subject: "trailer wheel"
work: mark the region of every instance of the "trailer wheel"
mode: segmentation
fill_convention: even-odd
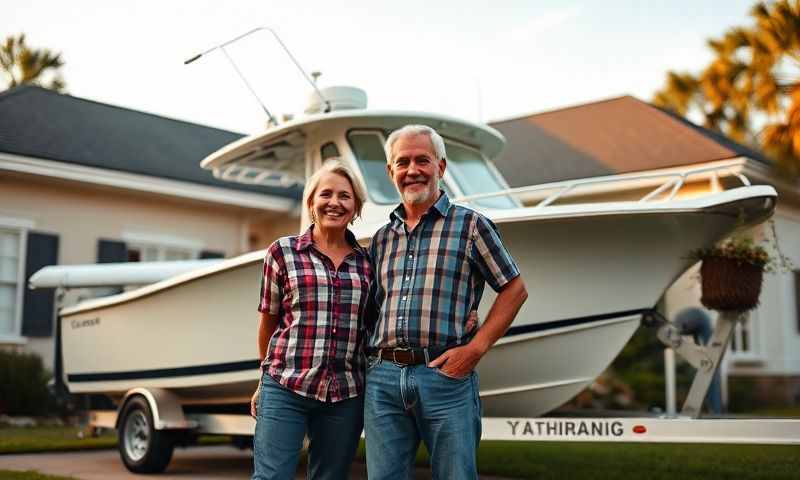
[[[165,470],[172,457],[174,446],[170,432],[155,430],[152,412],[148,403],[142,396],[136,396],[129,400],[123,410],[118,430],[118,447],[121,458],[126,467],[133,473],[159,473]]]

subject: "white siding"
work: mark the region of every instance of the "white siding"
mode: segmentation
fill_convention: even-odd
[[[798,327],[796,292],[793,273],[765,274],[760,306],[751,313],[747,334],[748,340],[747,351],[731,351],[726,358],[728,365],[728,373],[736,375],[800,375],[800,331]],[[682,309],[691,306],[701,307],[699,277],[698,269],[697,265],[672,284],[665,296],[666,315],[671,318]],[[796,266],[800,266],[800,214],[780,206],[774,218],[782,251]],[[765,228],[764,233],[770,236],[769,229]],[[742,339],[742,332],[737,332],[738,338]],[[716,312],[709,312],[714,319]]]

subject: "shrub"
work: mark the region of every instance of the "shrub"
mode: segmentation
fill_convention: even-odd
[[[568,404],[567,408],[584,407],[589,405],[593,408],[608,410],[638,410],[665,409],[664,347],[658,339],[653,329],[640,327],[615,360],[592,385],[578,395],[577,399]],[[676,368],[676,395],[679,408],[688,391],[694,370],[686,362],[679,362]]]
[[[49,396],[47,385],[50,375],[45,369],[41,358],[35,354],[0,350],[0,414],[17,415],[41,415],[46,413],[49,401]]]

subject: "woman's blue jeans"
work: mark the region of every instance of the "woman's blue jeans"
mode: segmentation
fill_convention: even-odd
[[[309,438],[309,458],[307,478],[315,480],[347,480],[363,427],[363,395],[335,403],[319,401],[299,395],[282,386],[266,373],[263,377],[257,413],[257,419],[254,440],[254,469],[253,480],[290,480],[295,478],[298,460],[306,432]]]
[[[441,372],[424,364],[413,366],[399,366],[388,360],[371,360],[367,375],[365,402],[365,431],[367,455],[367,467],[370,480],[406,480],[414,478],[414,461],[420,440],[424,441],[430,454],[433,478],[437,480],[453,479],[458,480],[477,479],[476,451],[481,435],[481,412],[477,373],[473,372],[465,378],[455,379],[446,376]]]

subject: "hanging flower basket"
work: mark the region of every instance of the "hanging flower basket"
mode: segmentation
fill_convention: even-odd
[[[751,310],[758,306],[763,280],[763,265],[758,265],[735,258],[716,256],[703,257],[700,271],[702,291],[701,302],[706,308],[722,311],[746,311]]]
[[[722,311],[747,311],[758,307],[764,272],[790,272],[794,268],[792,262],[781,252],[774,223],[771,219],[768,224],[771,241],[765,238],[761,241],[761,245],[756,244],[751,237],[733,236],[714,247],[697,249],[690,252],[689,258],[702,261],[700,272],[702,292],[701,302],[706,308]],[[772,256],[762,245],[766,245],[776,252],[777,256]]]

